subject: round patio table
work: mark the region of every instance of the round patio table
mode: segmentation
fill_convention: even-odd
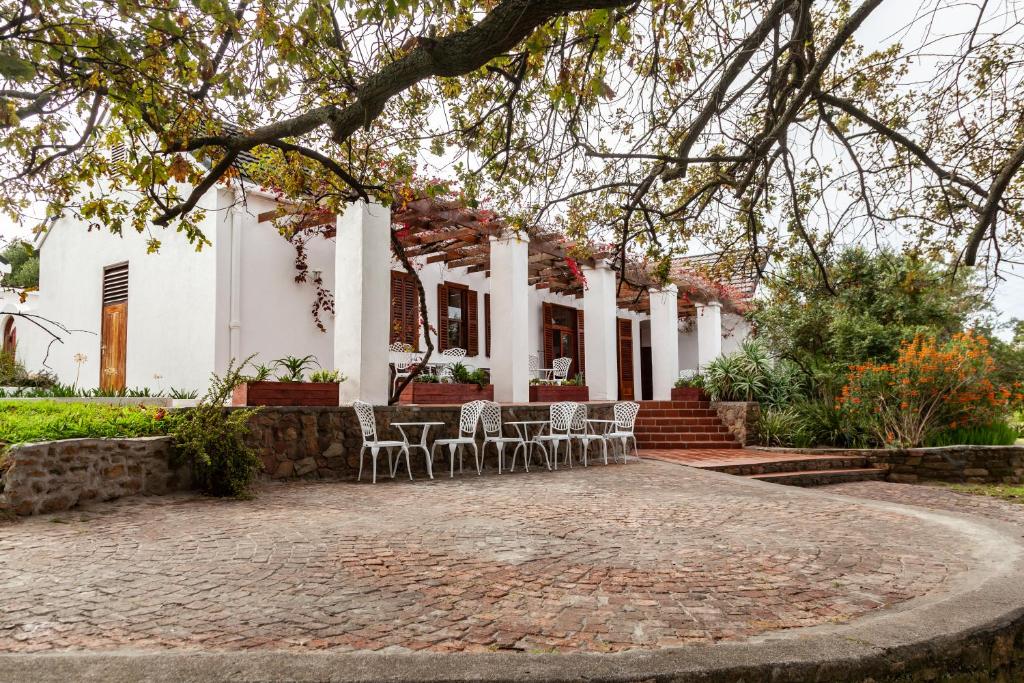
[[[526,446],[525,466],[528,473],[528,466],[533,458],[533,448],[536,444],[533,440],[534,437],[539,435],[543,432],[543,427],[549,425],[549,421],[543,420],[528,420],[524,421],[517,421],[505,422],[504,424],[512,426],[516,429],[518,435],[523,441]],[[531,429],[536,428],[536,430],[531,436]],[[514,471],[514,458],[513,465],[510,471]]]
[[[433,421],[428,421],[424,422],[392,422],[391,425],[397,427],[402,436],[402,439],[410,451],[415,448],[419,448],[424,452],[428,474],[430,479],[434,478],[432,472],[432,463],[430,454],[427,444],[429,429],[433,426],[442,426],[446,423]],[[404,428],[416,429],[414,428],[421,428],[421,433],[419,442],[414,443],[410,441],[409,437]]]

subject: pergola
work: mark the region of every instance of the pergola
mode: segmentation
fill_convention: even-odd
[[[341,387],[342,399],[386,403],[389,371],[386,349],[390,338],[390,286],[393,242],[398,241],[407,258],[487,275],[491,309],[502,313],[488,320],[490,374],[496,400],[508,402],[528,401],[531,306],[537,301],[529,293],[540,289],[583,300],[576,308],[582,313],[587,381],[592,401],[618,398],[619,324],[625,310],[633,313],[631,326],[638,331],[641,318],[649,324],[654,399],[668,400],[679,369],[679,317],[696,315],[698,357],[701,366],[721,353],[721,314],[739,305],[728,296],[729,290],[697,272],[673,272],[673,282],[659,282],[648,265],[636,259],[614,260],[611,248],[573,246],[557,231],[536,227],[517,229],[489,210],[471,207],[454,198],[415,198],[389,207],[359,200],[341,213],[285,207],[259,215],[260,222],[286,220],[293,234],[309,231],[335,239],[334,298],[334,367],[349,378]]]
[[[581,273],[583,268],[594,268],[598,262],[614,256],[611,248],[589,246],[586,257],[567,247],[565,236],[555,230],[536,227],[516,230],[490,210],[471,207],[454,198],[419,198],[391,208],[392,226],[409,259],[422,258],[427,264],[442,262],[450,269],[465,268],[468,273],[482,272],[490,278],[491,264],[490,238],[514,232],[529,236],[528,285],[575,298],[583,298],[586,285]],[[677,306],[679,317],[693,317],[696,313],[695,304],[717,301],[727,310],[740,310],[743,303],[699,270],[673,265],[670,278],[680,291]],[[617,308],[645,314],[650,314],[650,290],[662,288],[645,263],[627,257],[625,277],[621,276],[622,262],[612,266],[619,274],[616,290]],[[317,212],[297,219],[292,229],[335,226],[338,217],[332,212]],[[259,222],[278,220],[283,214],[276,210],[259,214]],[[329,238],[335,236],[334,230],[328,229],[322,233]]]

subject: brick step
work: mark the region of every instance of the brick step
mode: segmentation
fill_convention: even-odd
[[[855,468],[853,469],[816,470],[808,470],[792,472],[780,472],[752,475],[748,478],[774,483],[793,486],[809,487],[857,481],[880,480],[884,478],[887,471],[879,468]]]
[[[710,466],[703,468],[734,475],[755,477],[761,475],[794,473],[812,471],[857,470],[864,469],[872,469],[870,462],[867,458],[861,456],[825,457],[818,456],[767,462],[727,464]]]
[[[728,428],[721,424],[689,424],[671,423],[673,424],[653,425],[635,425],[634,431],[638,434],[653,434],[671,432],[705,432],[728,433]]]
[[[733,440],[732,435],[728,432],[717,432],[697,431],[689,431],[664,432],[655,434],[637,434],[637,441],[642,444],[652,441],[729,441]]]
[[[649,418],[638,418],[635,424],[636,427],[647,426],[653,427],[660,426],[687,425],[717,425],[722,423],[717,417],[651,417]]]
[[[684,408],[710,408],[710,401],[642,401],[640,404],[640,411],[643,412],[649,409]]]
[[[695,417],[718,418],[717,413],[711,409],[693,408],[691,409],[653,409],[639,412],[637,420],[641,420],[649,418],[672,418]]]
[[[740,444],[734,440],[709,437],[705,435],[687,435],[682,437],[660,440],[638,440],[638,447],[642,449],[667,450],[675,449],[704,448],[716,449],[721,448],[741,448]]]

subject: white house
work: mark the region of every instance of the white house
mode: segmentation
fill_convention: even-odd
[[[530,355],[548,367],[555,356],[573,358],[572,374],[584,373],[592,399],[641,398],[666,399],[680,368],[696,368],[738,343],[750,331],[736,310],[748,291],[692,284],[715,285],[678,262],[672,276],[680,283],[650,290],[634,283],[648,276],[637,266],[633,285],[620,285],[616,272],[602,259],[574,261],[553,234],[513,234],[483,212],[423,199],[393,213],[385,206],[357,202],[339,216],[321,220],[332,228],[311,236],[306,243],[308,282],[296,282],[296,246],[281,236],[271,220],[283,208],[271,194],[221,187],[203,197],[204,230],[212,245],[198,251],[180,234],[153,228],[163,244],[157,253],[147,253],[147,234],[116,236],[68,216],[57,219],[36,244],[40,254],[39,294],[28,306],[33,313],[69,329],[50,349],[44,364],[64,382],[90,386],[204,389],[211,373],[222,373],[230,360],[256,355],[261,364],[286,356],[314,355],[323,368],[341,370],[349,379],[342,385],[343,403],[359,398],[383,404],[388,399],[389,343],[398,340],[421,349],[425,347],[413,283],[390,253],[391,230],[396,229],[425,287],[435,348],[466,347],[468,366],[490,368],[497,401],[527,401]],[[30,371],[43,368],[48,339],[40,330],[9,314],[0,312],[0,328],[16,332],[17,354]],[[314,277],[333,296],[335,313],[323,312],[324,332],[315,325],[310,308],[317,297]]]

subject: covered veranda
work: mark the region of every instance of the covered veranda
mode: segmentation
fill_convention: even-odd
[[[642,325],[645,345],[650,347],[650,391],[654,400],[668,400],[679,371],[680,319],[695,318],[701,365],[721,354],[722,311],[736,309],[736,303],[715,283],[695,272],[663,284],[639,261],[627,260],[625,277],[621,277],[622,264],[607,247],[573,248],[560,233],[542,229],[515,229],[488,210],[472,208],[454,199],[420,198],[395,208],[359,201],[349,206],[343,214],[302,218],[302,226],[335,224],[335,274],[334,367],[348,378],[342,385],[340,400],[344,405],[358,399],[382,406],[390,400],[390,309],[392,268],[403,268],[392,255],[392,239],[399,241],[414,267],[443,262],[445,269],[485,275],[490,310],[497,313],[488,318],[489,370],[495,400],[504,403],[526,403],[530,397],[531,306],[538,305],[531,291],[575,300],[580,314],[580,365],[593,402],[640,397],[639,352],[624,359],[620,336],[623,317],[630,319],[632,344],[640,346]],[[623,364],[636,376],[636,392],[623,387]]]

